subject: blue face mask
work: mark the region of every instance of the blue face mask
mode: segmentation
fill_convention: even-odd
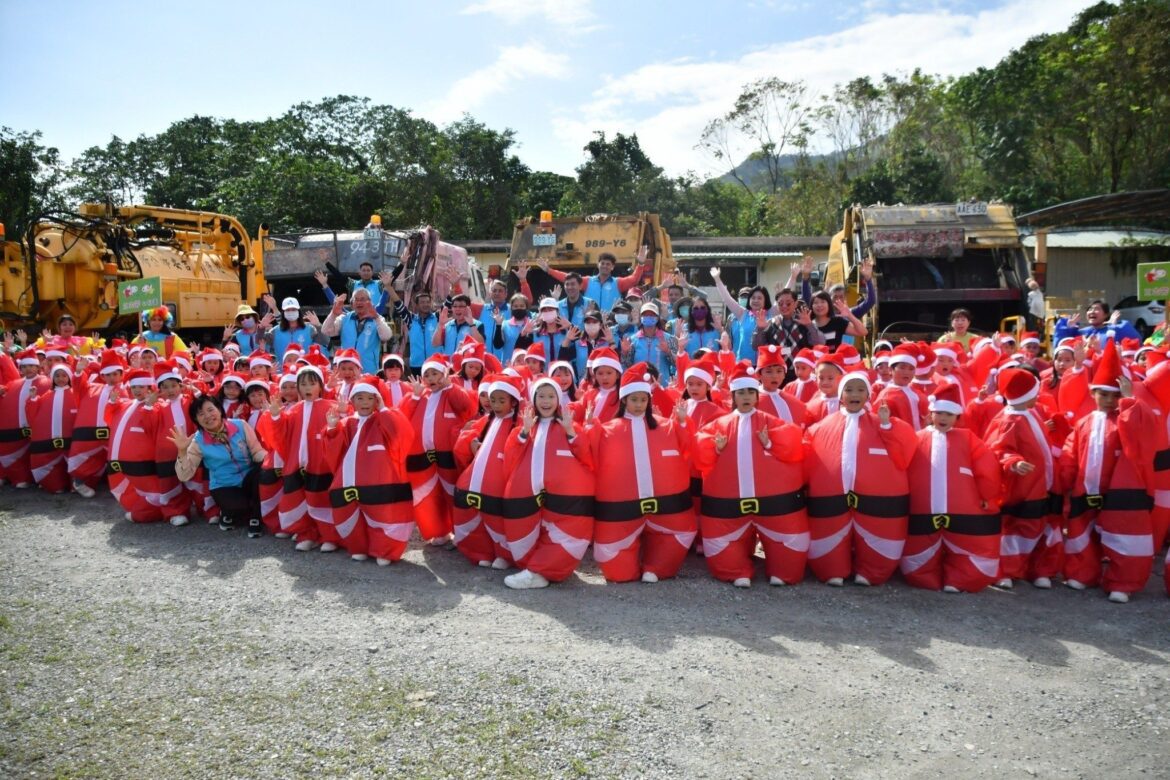
[[[641,318],[641,322],[642,326],[648,328],[655,327],[658,321],[656,317],[652,316],[646,316]]]
[[[689,316],[691,311],[689,306],[681,306],[678,311],[679,317],[684,319]]]
[[[740,297],[738,300],[739,305],[744,308],[747,308],[749,304],[749,298],[745,297]]]
[[[615,313],[614,316],[616,324],[620,325],[624,325],[628,324],[629,320],[629,315],[624,313]]]

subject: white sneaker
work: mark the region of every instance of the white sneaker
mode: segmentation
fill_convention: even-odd
[[[491,568],[497,570],[505,570],[509,568],[509,564],[507,560],[501,557],[498,557],[493,560],[491,564]]]
[[[124,517],[126,521],[132,521],[132,514],[129,510],[124,513]]]
[[[312,540],[307,540],[307,539],[297,543],[294,548],[298,551],[309,551],[318,546],[318,543]]]
[[[487,568],[491,568],[493,563],[492,561],[485,560],[481,560],[476,564],[480,567]]]
[[[449,534],[427,540],[427,544],[433,546],[444,546],[453,539],[453,535]]]
[[[77,494],[87,499],[95,497],[96,491],[91,487],[84,483],[76,483],[73,488]]]
[[[1086,589],[1086,585],[1078,580],[1072,579],[1068,579],[1065,581],[1065,585],[1070,588],[1078,591],[1082,591]]]
[[[860,586],[869,587],[871,584],[869,580],[863,576],[859,574],[854,576],[854,583]]]
[[[742,577],[734,580],[732,584],[738,588],[749,588],[751,585],[751,578]]]
[[[382,566],[388,566],[393,562],[389,559],[381,558],[377,558],[376,561],[377,565]]]
[[[177,527],[184,526],[188,524],[188,518],[184,515],[177,515],[169,519],[170,525]]]
[[[320,543],[320,551],[324,553],[332,552],[338,549],[336,544],[331,542]]]
[[[1013,589],[1014,585],[1012,578],[1002,578],[996,582],[996,587],[1009,590]]]
[[[769,584],[773,586],[785,586],[788,584],[779,577],[772,576],[769,580]]]
[[[526,569],[504,578],[504,582],[507,587],[514,589],[530,589],[543,588],[549,586],[549,581],[541,575]]]
[[[27,482],[19,482],[14,484],[14,487],[18,489],[24,489],[29,488],[31,483]]]
[[[960,593],[960,591],[957,587],[950,585],[945,585],[942,590],[946,593]]]
[[[1037,577],[1032,583],[1034,587],[1041,589],[1050,589],[1052,585],[1051,579],[1047,577]]]
[[[366,554],[356,553],[350,556],[351,560],[356,561],[365,561],[369,558]]]
[[[843,587],[843,578],[837,577],[826,580],[825,584],[829,586],[836,587]]]
[[[644,572],[641,577],[641,581],[645,583],[656,583],[660,580],[654,573],[650,572]]]
[[[208,524],[214,525],[218,524],[219,520],[219,515],[208,516],[207,519]]]
[[[274,538],[281,539],[286,539],[290,538],[290,534],[282,532],[274,534]]]
[[[1127,593],[1116,591],[1112,591],[1108,597],[1109,601],[1116,603],[1128,603],[1129,599],[1129,595]]]

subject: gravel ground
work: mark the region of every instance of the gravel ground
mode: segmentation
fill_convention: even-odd
[[[285,540],[251,540],[201,524],[136,526],[124,521],[108,494],[91,501],[8,490],[0,493],[0,708],[0,774],[6,777],[667,777],[1166,777],[1170,760],[1170,607],[1157,577],[1131,605],[1110,605],[1100,592],[1018,590],[966,596],[926,593],[895,584],[880,588],[771,588],[759,582],[747,593],[709,579],[700,558],[691,558],[676,582],[608,586],[590,563],[575,579],[544,591],[509,592],[499,572],[470,567],[457,552],[412,545],[404,561],[386,569],[333,554],[296,553]]]

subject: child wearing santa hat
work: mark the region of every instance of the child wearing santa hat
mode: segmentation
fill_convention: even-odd
[[[818,392],[806,406],[806,426],[810,427],[816,423],[836,413],[839,408],[839,384],[846,371],[842,356],[825,352],[818,358],[815,371]]]
[[[807,411],[804,403],[786,391],[781,389],[787,375],[787,365],[783,348],[776,345],[768,345],[759,348],[756,363],[757,372],[755,378],[760,383],[758,405],[760,411],[770,414],[803,430],[807,421]]]
[[[503,570],[516,562],[506,542],[502,513],[502,501],[508,474],[503,467],[505,444],[519,417],[519,407],[524,394],[522,378],[496,374],[488,377],[480,387],[488,393],[490,415],[477,420],[460,432],[453,451],[459,476],[454,493],[453,524],[454,542],[458,550],[474,564]]]
[[[1151,517],[1155,438],[1148,434],[1158,424],[1149,406],[1133,397],[1133,386],[1122,370],[1119,355],[1110,337],[1089,386],[1096,410],[1077,422],[1061,453],[1060,468],[1062,482],[1070,487],[1070,501],[1066,528],[1064,573],[1066,585],[1079,591],[1099,584],[1113,602],[1123,603],[1144,587],[1151,571],[1154,557]]]
[[[410,423],[400,410],[385,406],[377,377],[367,375],[359,378],[348,395],[354,414],[342,417],[339,405],[333,405],[327,413],[325,444],[333,478],[329,493],[335,527],[343,545],[353,560],[363,561],[371,554],[382,567],[401,558],[414,527],[411,491],[405,464],[414,434]]]
[[[143,369],[134,369],[126,374],[126,383],[131,395],[131,400],[119,401],[112,420],[108,470],[110,490],[125,511],[127,520],[135,522],[155,522],[163,519],[159,506],[155,455],[156,441],[154,406],[157,396],[155,392],[153,375]]]
[[[792,359],[793,370],[796,378],[785,388],[788,392],[796,397],[802,404],[806,404],[814,398],[818,389],[817,380],[814,374],[816,368],[817,354],[811,348],[803,348]]]
[[[198,469],[186,483],[179,481],[175,467],[175,462],[179,454],[170,435],[176,427],[185,437],[194,435],[195,427],[188,414],[192,396],[182,391],[182,380],[177,366],[171,361],[163,361],[156,364],[155,381],[158,388],[158,400],[153,407],[156,418],[154,425],[156,440],[155,451],[156,489],[160,509],[165,519],[175,526],[187,524],[192,503],[207,511],[213,503],[203,470]]]
[[[802,493],[804,457],[801,428],[757,408],[762,394],[756,371],[744,360],[731,375],[729,386],[733,394],[733,411],[706,424],[695,437],[694,461],[704,477],[700,520],[706,561],[712,576],[741,588],[750,587],[753,570],[753,557],[758,540],[764,549],[766,573],[772,585],[797,584],[803,579],[809,542],[809,526]]]
[[[10,483],[19,488],[29,488],[33,482],[29,458],[29,447],[32,431],[28,415],[28,400],[35,386],[37,394],[50,392],[51,385],[48,377],[40,374],[40,362],[35,351],[30,348],[18,353],[14,361],[0,352],[0,376],[4,381],[0,385],[0,484]]]
[[[980,591],[995,581],[999,572],[1000,536],[1001,525],[997,504],[1000,488],[999,466],[994,455],[976,434],[956,426],[963,411],[958,386],[948,384],[939,388],[929,403],[929,425],[917,433],[917,449],[909,467],[910,509],[908,532],[900,563],[902,575],[911,586],[953,593]]]
[[[923,429],[928,423],[928,398],[914,387],[915,373],[919,358],[919,350],[916,344],[910,343],[898,344],[889,358],[892,376],[892,384],[887,385],[878,397],[878,405],[885,404],[889,406],[892,417],[906,422],[917,432]]]
[[[620,383],[622,369],[620,358],[612,348],[601,348],[593,352],[589,358],[592,368],[592,387],[586,390],[580,402],[574,406],[574,419],[580,424],[584,423],[587,410],[591,410],[592,419],[597,423],[606,423],[616,417],[619,404],[619,396],[618,387]]]
[[[807,502],[810,529],[809,566],[818,580],[839,587],[852,572],[858,585],[878,585],[886,581],[898,567],[905,542],[909,510],[909,489],[906,472],[918,443],[911,426],[892,417],[888,405],[881,405],[877,414],[866,411],[871,389],[867,373],[856,371],[843,375],[838,384],[839,409],[808,429],[806,437],[806,463],[809,476]]]
[[[95,489],[105,477],[110,436],[110,424],[118,399],[126,397],[121,385],[125,370],[125,362],[117,352],[111,349],[107,349],[102,352],[98,371],[101,383],[87,383],[80,400],[67,462],[75,491],[84,497],[91,498],[95,495]]]
[[[67,364],[57,364],[50,367],[51,390],[40,396],[34,383],[28,397],[28,418],[32,431],[29,447],[29,463],[34,480],[41,489],[51,493],[65,493],[72,485],[68,475],[67,454],[69,450],[79,401],[84,392],[84,380],[76,380],[82,388],[76,392],[73,386],[75,382],[72,371]]]

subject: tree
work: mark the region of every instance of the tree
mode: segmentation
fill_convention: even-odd
[[[4,223],[9,236],[18,236],[36,214],[51,208],[58,208],[62,205],[55,189],[60,179],[59,154],[57,148],[41,146],[41,132],[19,132],[6,127],[0,127],[0,222]]]
[[[521,193],[516,217],[521,218],[527,216],[538,217],[541,210],[563,211],[561,204],[566,194],[576,181],[571,177],[544,171],[530,172],[524,181]]]
[[[664,176],[661,168],[654,165],[643,151],[636,135],[626,136],[618,132],[612,140],[607,140],[605,133],[599,131],[584,148],[590,158],[577,169],[578,179],[565,195],[562,207],[570,213],[628,213],[640,211],[655,211],[661,213],[673,205],[674,183]]]

